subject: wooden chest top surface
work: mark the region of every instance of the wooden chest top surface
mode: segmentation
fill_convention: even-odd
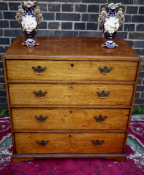
[[[135,60],[139,59],[139,55],[122,39],[118,39],[118,38],[114,40],[118,45],[118,47],[113,49],[103,48],[101,45],[107,40],[103,38],[79,38],[51,37],[36,37],[35,40],[41,45],[34,47],[30,47],[22,46],[22,42],[27,39],[24,37],[17,37],[14,41],[13,43],[3,56],[7,58],[8,59],[37,59],[37,57],[41,58],[42,59],[49,59],[53,58],[54,59],[68,59],[72,58],[74,60],[92,60],[90,59],[99,60],[107,59],[122,60],[126,58],[130,61],[130,59]]]

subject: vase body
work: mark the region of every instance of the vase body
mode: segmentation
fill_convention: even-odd
[[[107,42],[101,46],[105,47],[112,48],[119,46],[117,44],[113,42],[113,40],[116,36],[118,29],[120,28],[124,21],[124,16],[122,10],[122,8],[119,8],[120,3],[116,4],[110,3],[112,4],[106,4],[106,8],[108,9],[102,8],[101,16],[100,14],[98,20],[98,21],[102,28],[104,35],[107,40]]]
[[[38,6],[36,8],[37,1],[24,1],[22,2],[23,6],[23,9],[22,6],[19,6],[18,12],[16,16],[16,19],[19,23],[20,24],[23,31],[23,32],[27,38],[27,40],[26,41],[22,43],[22,45],[31,46],[39,45],[39,43],[37,43],[37,42],[33,40],[33,38],[36,34],[38,28],[40,24],[43,19],[42,14],[41,15],[40,10]]]

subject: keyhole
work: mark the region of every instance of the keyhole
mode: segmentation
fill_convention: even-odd
[[[73,90],[73,89],[72,85],[70,89]]]
[[[71,135],[68,136],[71,137]]]
[[[70,111],[70,114],[72,114],[72,111]]]
[[[71,64],[71,67],[75,66],[73,65],[75,64]]]

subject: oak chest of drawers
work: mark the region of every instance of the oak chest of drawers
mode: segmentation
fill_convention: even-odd
[[[74,158],[83,157],[114,159],[120,161],[126,161],[125,147],[131,115],[139,73],[141,62],[140,58],[123,39],[115,39],[115,42],[119,44],[118,48],[112,49],[103,48],[100,46],[104,43],[105,39],[87,38],[57,38],[37,37],[36,41],[41,44],[37,47],[30,48],[20,45],[26,39],[22,37],[17,37],[3,57],[4,68],[7,97],[10,115],[12,136],[14,149],[12,158],[14,162],[39,158],[66,157]]]

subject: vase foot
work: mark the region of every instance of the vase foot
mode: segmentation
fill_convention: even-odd
[[[24,45],[31,47],[38,45],[40,44],[35,41],[36,40],[31,39],[27,39],[26,41],[21,44]]]
[[[107,41],[106,43],[101,46],[103,47],[114,48],[119,46],[116,44],[116,43]]]

